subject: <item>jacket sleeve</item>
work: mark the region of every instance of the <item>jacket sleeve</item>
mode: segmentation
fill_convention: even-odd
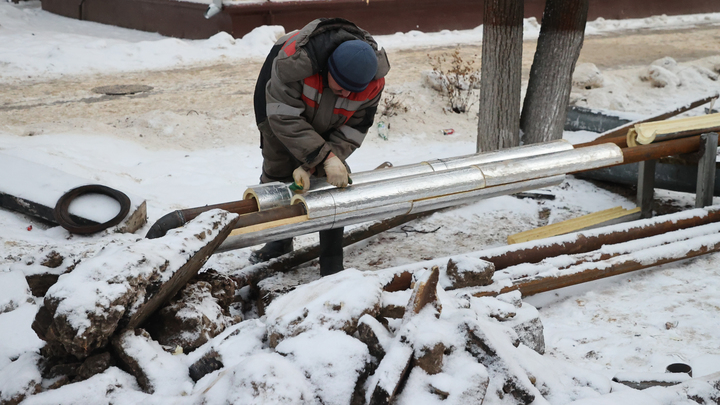
[[[329,134],[327,143],[330,145],[331,151],[344,162],[356,149],[360,147],[366,136],[369,129],[373,124],[376,111],[382,94],[382,89],[376,96],[356,111],[344,125],[334,130]]]
[[[283,82],[282,75],[277,73],[277,63],[273,64],[273,72],[266,88],[266,106],[268,121],[273,133],[294,157],[301,162],[303,169],[308,170],[320,164],[331,151],[331,147],[325,141],[321,135],[316,132],[312,126],[302,115],[305,110],[305,105],[302,99],[303,86],[301,81],[295,81]]]

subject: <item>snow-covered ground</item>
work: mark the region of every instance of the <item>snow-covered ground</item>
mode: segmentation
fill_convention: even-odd
[[[636,404],[684,403],[669,391],[629,392],[608,380],[620,372],[663,372],[668,363],[690,363],[695,378],[720,371],[720,301],[719,254],[710,255],[527,298],[526,302],[538,307],[545,329],[546,355],[506,351],[547,386],[549,404],[563,404],[585,399],[595,404],[628,403],[630,396]],[[257,183],[261,161],[257,147],[257,134],[250,116],[225,127],[211,142],[200,141],[204,126],[191,121],[193,116],[168,109],[127,115],[129,121],[143,122],[146,139],[126,136],[118,122],[73,127],[62,116],[37,118],[37,122],[0,122],[0,153],[40,163],[147,199],[149,224],[172,210],[239,199],[246,186]],[[142,393],[132,376],[114,367],[91,379],[30,397],[26,404],[131,404],[250,403],[245,384],[263,373],[282,398],[312,400],[320,389],[326,403],[340,403],[347,397],[355,371],[367,358],[366,350],[340,332],[319,330],[284,341],[274,352],[261,339],[270,320],[261,318],[232,326],[212,343],[227,361],[224,370],[194,384],[182,373],[200,354],[172,356],[157,345],[136,343],[161,365],[156,395]],[[18,5],[2,2],[0,6],[0,89],[30,88],[54,80],[85,80],[99,74],[175,70],[221,63],[256,66],[283,29],[275,26],[261,27],[239,40],[222,33],[207,40],[184,40],[69,19],[43,12],[36,1]],[[545,190],[557,196],[551,201],[499,197],[441,213],[346,249],[346,265],[365,272],[501,246],[509,234],[616,206],[632,208],[635,202],[570,177],[562,185]],[[48,228],[30,218],[1,209],[0,213],[0,402],[39,372],[34,365],[43,344],[30,327],[41,301],[28,293],[24,276],[40,270],[39,263],[52,249],[73,258],[92,257],[109,240],[130,244],[147,231],[148,225],[133,235],[72,236],[60,227]],[[388,92],[416,102],[404,119],[393,119],[389,141],[379,139],[374,128],[363,146],[349,161],[355,171],[369,170],[388,159],[397,165],[474,152],[474,117],[443,113],[439,95],[424,87],[419,76],[388,84]],[[574,88],[571,98],[576,105],[621,111],[628,116],[639,117],[687,103],[719,90],[720,54],[679,63],[666,58],[654,76],[671,84],[661,89],[639,78],[648,75],[649,63],[604,70],[601,88]],[[617,21],[599,20],[588,23],[587,37],[640,29],[658,31],[720,25],[720,13]],[[442,403],[437,397],[419,395],[428,382],[455,392],[481,373],[458,354],[447,359],[447,371],[434,379],[414,373],[400,403]],[[437,46],[480,45],[483,27],[474,30],[433,33],[409,32],[376,38],[392,54]],[[309,290],[331,301],[329,286],[318,278],[316,265],[312,264],[276,282],[310,281],[288,301]],[[356,299],[375,284],[360,272],[350,271],[338,279],[335,294]],[[212,256],[207,267],[232,272],[247,266],[248,248]],[[467,320],[467,312],[450,310],[465,298],[442,294],[445,311],[442,320],[449,329]],[[0,112],[13,111],[59,97],[50,93],[17,103],[6,93]],[[658,191],[655,197],[692,207],[695,195]],[[533,19],[525,22],[526,41],[536,38],[540,28]],[[467,305],[478,314],[488,311],[487,302],[476,300]],[[564,136],[575,143],[591,139],[593,134],[582,132]],[[198,130],[183,137],[173,130],[177,122]],[[300,246],[316,240],[314,234],[298,238]],[[626,398],[600,397],[612,389]],[[442,128],[455,128],[455,137],[441,135]],[[504,403],[499,397],[487,397],[486,404]],[[320,366],[342,356],[332,369]],[[24,173],[2,173],[5,178]]]

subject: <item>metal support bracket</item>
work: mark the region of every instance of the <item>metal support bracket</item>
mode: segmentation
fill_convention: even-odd
[[[649,160],[639,162],[638,169],[637,198],[637,204],[641,209],[641,218],[651,218],[653,213],[653,203],[655,179],[655,171],[657,160]]]
[[[700,208],[712,205],[713,200],[716,166],[718,142],[718,134],[713,132],[700,135],[700,140],[701,144],[700,148],[701,156],[698,165],[698,170],[696,188],[695,208]]]

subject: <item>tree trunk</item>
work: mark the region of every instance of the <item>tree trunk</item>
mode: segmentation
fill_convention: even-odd
[[[566,117],[566,111],[572,84],[572,74],[582,46],[588,10],[588,0],[547,0],[544,12],[537,48],[531,70],[520,122],[520,127],[523,133],[523,144],[546,142],[552,140],[561,139]]]
[[[484,20],[478,127],[477,152],[495,150],[519,145],[519,127],[521,80],[524,1],[515,0],[484,0]]]

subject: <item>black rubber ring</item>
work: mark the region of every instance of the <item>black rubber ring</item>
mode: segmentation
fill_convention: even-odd
[[[129,197],[122,192],[103,185],[85,185],[73,189],[64,194],[57,202],[53,212],[56,222],[65,229],[72,233],[81,234],[90,234],[98,232],[120,223],[129,212],[131,203]],[[68,210],[72,201],[78,197],[86,194],[102,194],[110,197],[116,200],[120,205],[120,211],[114,218],[104,223],[99,223],[88,225],[77,224],[72,218]]]

